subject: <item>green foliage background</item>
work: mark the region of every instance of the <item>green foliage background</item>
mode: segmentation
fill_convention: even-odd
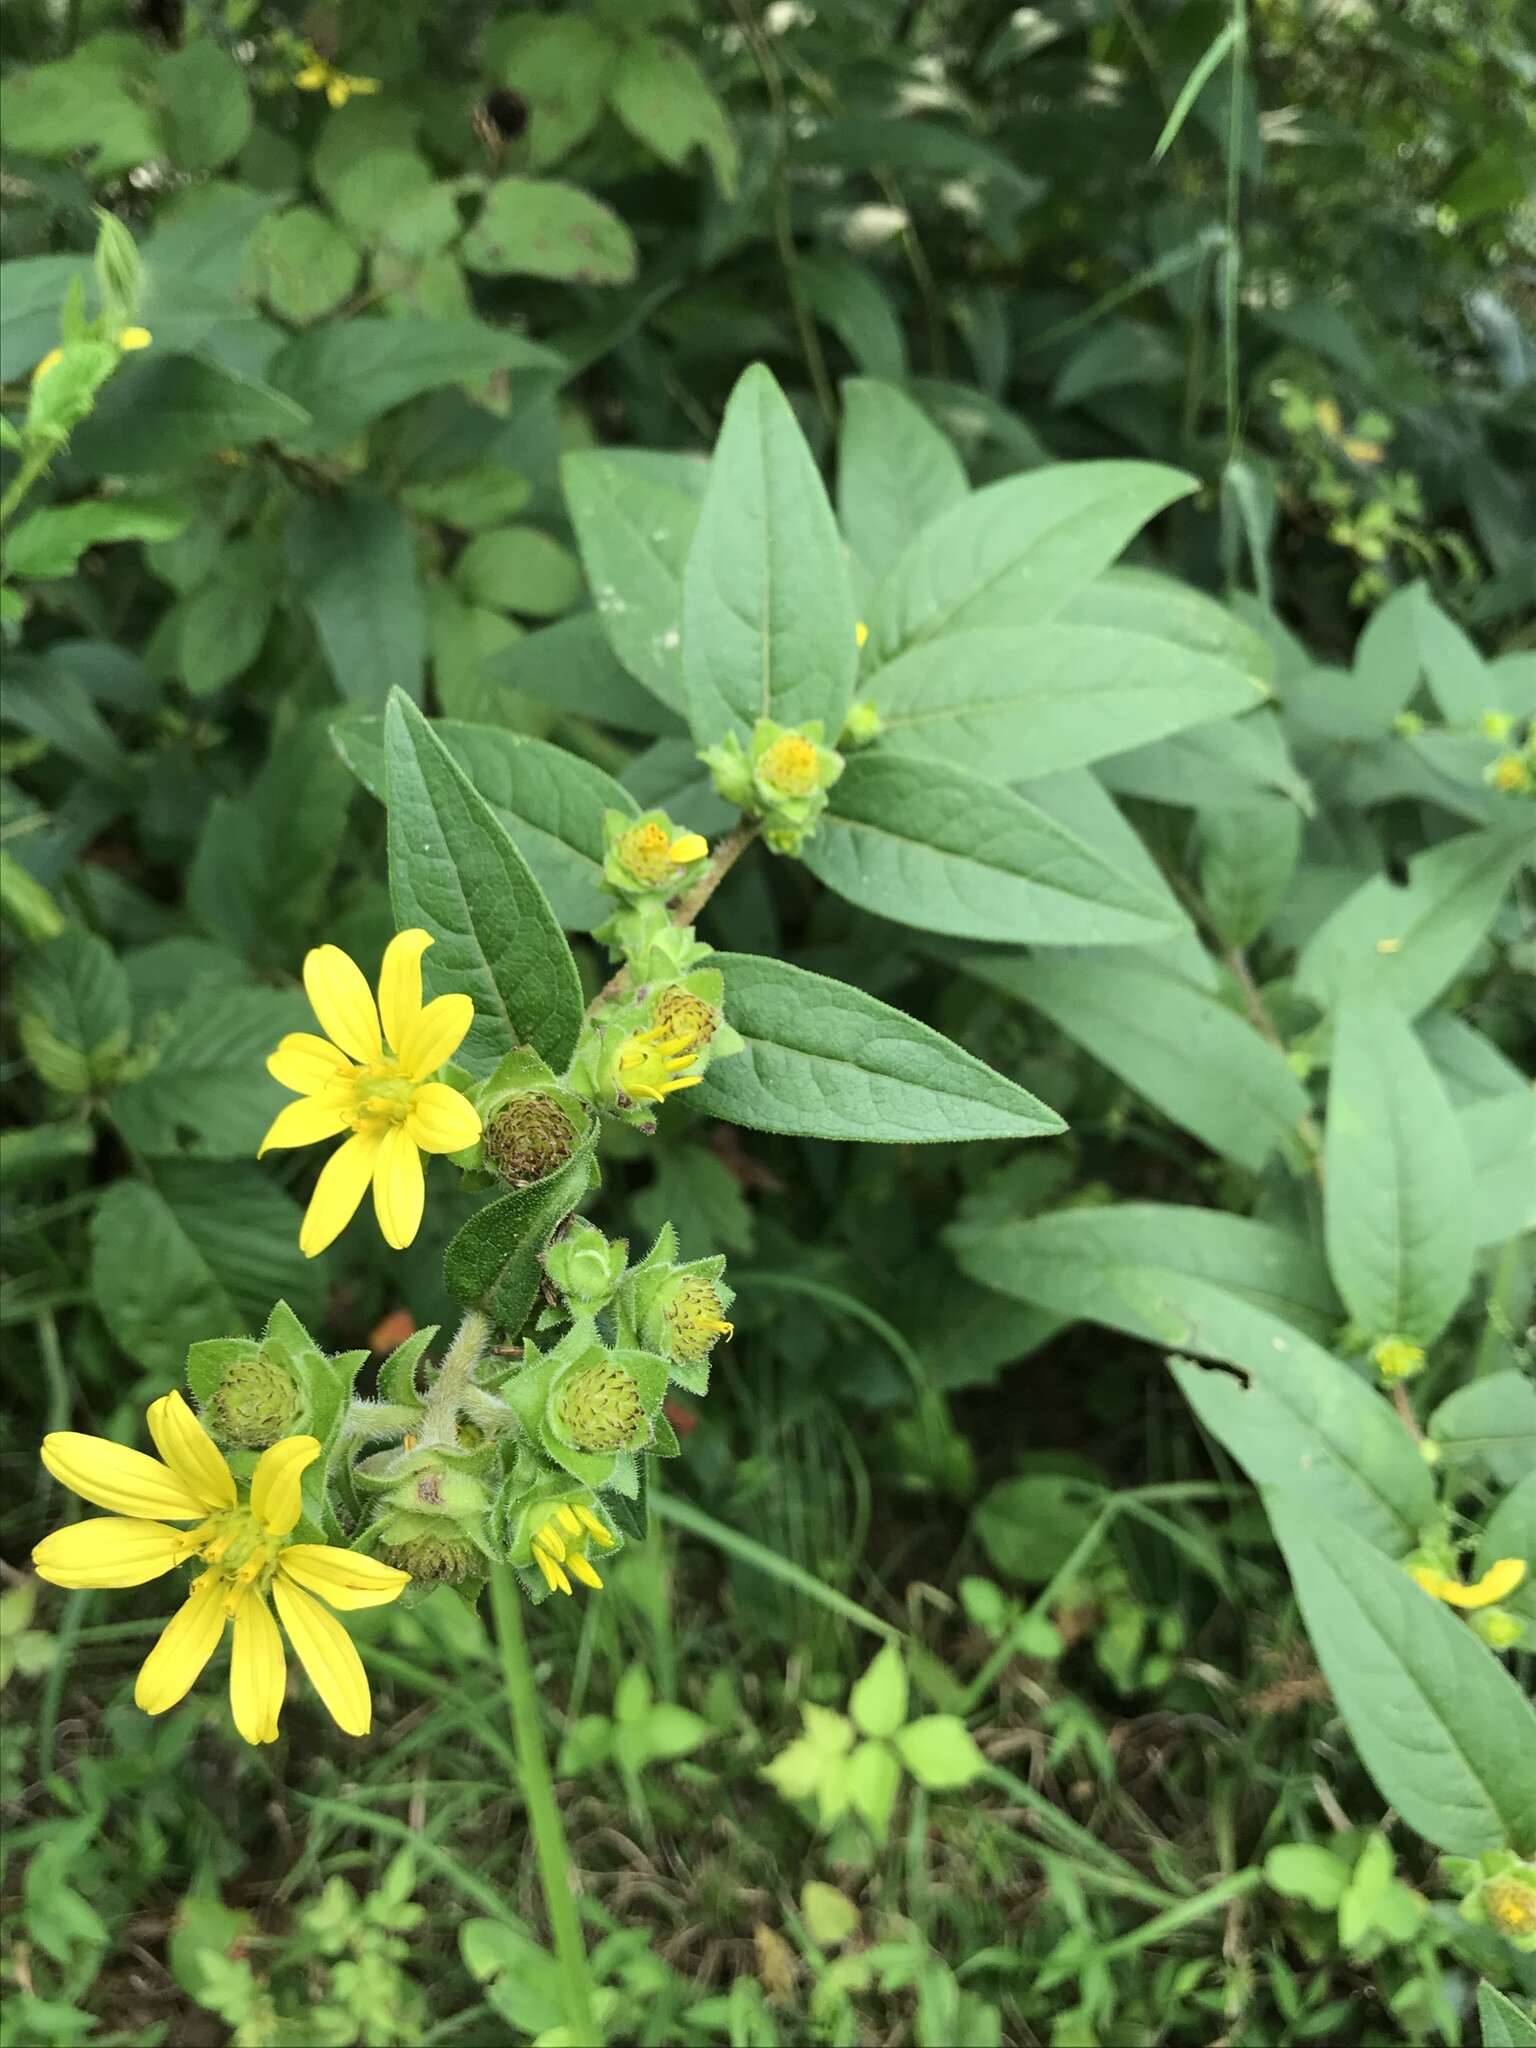
[[[825,562],[824,616],[869,620],[862,688],[886,721],[798,863],[754,851],[705,913],[736,1025],[765,1047],[610,1149],[606,1230],[730,1257],[738,1334],[652,1519],[600,1600],[534,1624],[565,1809],[613,2038],[653,2041],[1470,2041],[1524,2038],[1534,1960],[1459,1915],[1433,1852],[1533,1851],[1518,1678],[1398,1568],[1444,1503],[1471,1570],[1533,1549],[1531,801],[1486,779],[1536,715],[1536,278],[1530,28],[1515,0],[1410,0],[1327,12],[1282,0],[669,5],[11,6],[6,14],[0,380],[20,422],[77,280],[93,316],[98,205],[138,244],[147,330],[6,528],[4,741],[6,1528],[6,1956],[16,2041],[311,2043],[558,2040],[562,2018],[488,1636],[451,1597],[366,1619],[380,1715],[362,1750],[296,1699],[279,1749],[236,1755],[215,1693],[153,1724],[127,1703],[159,1602],[36,1592],[24,1554],[58,1512],[34,1460],[45,1427],[131,1437],[200,1338],[258,1329],[279,1297],[338,1351],[450,1317],[441,1249],[473,1206],[439,1167],[421,1237],[402,1258],[360,1227],[316,1263],[296,1250],[307,1159],[253,1160],[282,1096],[261,1062],[307,1016],[296,965],[323,940],[374,966],[391,931],[382,724],[392,688],[417,701],[529,861],[596,989],[602,803],[658,806],[713,838],[733,820],[696,759],[702,704],[741,721],[740,680],[684,606],[683,571],[700,517],[728,575],[751,466],[704,465],[743,369],[766,363],[831,486],[850,566],[786,454],[781,541]],[[1093,475],[1109,537],[1060,612],[1050,522]],[[1441,1457],[1433,1472],[1365,1360],[1388,1334],[1431,1350],[1408,1405]],[[1138,663],[1083,683],[1084,630],[1145,634]],[[914,1036],[878,1074],[876,998],[909,1014]],[[1069,1135],[1019,1143],[1021,1087],[1067,1119]],[[928,1725],[964,1717],[988,1775],[956,1797],[974,1758]],[[1014,579],[999,596],[963,584],[989,547]],[[846,985],[827,1014],[774,961]],[[1392,1612],[1386,1652],[1361,1679],[1356,1646]],[[342,105],[293,83],[319,53]]]

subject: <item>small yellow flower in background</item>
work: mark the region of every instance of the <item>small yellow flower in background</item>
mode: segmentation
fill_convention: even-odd
[[[1331,438],[1338,438],[1342,430],[1342,418],[1338,405],[1331,399],[1321,399],[1314,405],[1314,419],[1323,432]]]
[[[557,1509],[532,1536],[532,1557],[550,1589],[572,1596],[571,1574],[593,1590],[602,1590],[604,1582],[589,1561],[582,1546],[589,1540],[604,1549],[612,1548],[615,1540],[597,1516],[583,1506],[566,1504]]]
[[[159,1460],[117,1443],[74,1432],[52,1432],[42,1443],[42,1463],[58,1482],[108,1515],[75,1523],[44,1538],[31,1553],[35,1570],[49,1583],[71,1588],[125,1588],[149,1582],[196,1556],[206,1565],[140,1669],[133,1697],[143,1711],[157,1716],[184,1699],[233,1621],[230,1702],[238,1733],[253,1745],[275,1740],[286,1683],[286,1662],[281,1636],[267,1603],[269,1595],[305,1670],[335,1722],[348,1734],[364,1735],[372,1724],[367,1676],[352,1641],[322,1603],[343,1611],[388,1604],[406,1587],[409,1574],[336,1546],[291,1542],[301,1511],[301,1474],[322,1452],[317,1439],[302,1435],[281,1439],[260,1456],[244,1504],[225,1458],[179,1393],[173,1392],[152,1403],[146,1417]]]
[[[1532,771],[1521,754],[1506,751],[1485,769],[1483,779],[1491,786],[1505,793],[1516,794],[1526,793],[1532,786]]]
[[[351,1132],[322,1169],[300,1231],[300,1249],[311,1258],[331,1244],[353,1217],[371,1183],[380,1230],[393,1249],[403,1249],[414,1240],[421,1221],[425,1186],[421,1155],[454,1153],[474,1143],[482,1130],[478,1113],[460,1092],[430,1078],[458,1048],[473,1022],[473,1000],[466,994],[445,994],[423,1005],[420,957],[435,941],[422,929],[398,933],[385,951],[376,1000],[357,964],[334,944],[309,951],[302,970],[306,992],[325,1035],[289,1033],[267,1061],[268,1072],[303,1098],[282,1110],[265,1135],[259,1152],[306,1145]]]
[[[341,108],[351,97],[377,94],[381,89],[381,81],[375,78],[344,73],[338,70],[308,46],[306,64],[294,77],[293,84],[300,91],[324,91],[331,108]]]
[[[1343,452],[1357,463],[1368,466],[1378,463],[1382,460],[1385,452],[1379,443],[1353,435],[1343,441]]]
[[[1475,1610],[1494,1606],[1519,1587],[1526,1577],[1527,1567],[1523,1560],[1511,1557],[1498,1560],[1470,1586],[1426,1563],[1411,1567],[1411,1575],[1417,1584],[1434,1598],[1462,1610]]]
[[[869,627],[865,621],[860,620],[856,622],[855,632],[856,646],[860,651],[867,644],[869,637]]]
[[[1402,1380],[1412,1376],[1422,1369],[1425,1361],[1425,1354],[1422,1348],[1401,1337],[1392,1336],[1381,1339],[1371,1350],[1371,1358],[1385,1379]]]

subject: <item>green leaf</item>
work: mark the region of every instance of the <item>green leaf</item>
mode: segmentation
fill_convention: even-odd
[[[123,969],[103,939],[72,928],[25,957],[15,973],[11,991],[23,1050],[36,1072],[49,1087],[63,1094],[83,1094],[114,1076],[128,1048],[131,1020],[129,989]]]
[[[870,1665],[853,1687],[849,1697],[849,1713],[862,1734],[872,1737],[891,1737],[906,1720],[908,1700],[908,1681],[901,1650],[895,1643],[887,1642],[877,1653]]]
[[[564,927],[586,931],[611,913],[614,900],[600,889],[604,854],[602,820],[605,808],[638,815],[638,809],[627,791],[595,765],[560,748],[493,727],[438,720],[433,730],[516,844]],[[332,728],[340,754],[370,793],[385,801],[384,721],[345,717]]]
[[[1528,830],[1471,832],[1441,842],[1410,860],[1408,884],[1400,887],[1383,875],[1371,878],[1346,898],[1303,947],[1296,969],[1296,990],[1322,1008],[1333,1009],[1348,988],[1377,986],[1405,1015],[1414,1016],[1431,1004],[1461,971],[1485,936],[1518,869],[1536,854],[1536,835]]]
[[[757,363],[739,378],[728,403],[684,576],[683,675],[690,728],[699,744],[712,744],[734,730],[745,739],[760,717],[793,727],[818,718],[834,743],[853,695],[857,669],[856,619],[842,545],[821,479],[794,414],[768,369]]]
[[[966,472],[951,442],[910,399],[892,384],[854,377],[842,385],[844,411],[838,459],[838,509],[841,525],[854,554],[872,576],[883,576],[923,528],[969,496]]]
[[[457,1301],[482,1309],[512,1337],[520,1333],[539,1294],[544,1272],[540,1258],[555,1228],[578,1206],[589,1185],[589,1164],[596,1133],[592,1130],[567,1162],[543,1180],[485,1203],[456,1234],[444,1251],[444,1286]]]
[[[886,1841],[901,1779],[900,1763],[894,1751],[885,1741],[867,1740],[857,1745],[846,1764],[846,1784],[849,1804],[870,1828],[878,1841]]]
[[[1266,1507],[1290,1572],[1313,1647],[1363,1762],[1382,1795],[1414,1831],[1440,1850],[1469,1857],[1506,1846],[1526,1855],[1536,1848],[1536,1779],[1527,1766],[1536,1749],[1536,1715],[1514,1680],[1469,1628],[1373,1546],[1299,1497],[1278,1489],[1266,1493]]]
[[[1536,1468],[1536,1384],[1521,1371],[1509,1370],[1474,1379],[1450,1394],[1431,1414],[1428,1433],[1446,1459],[1475,1459],[1485,1463],[1499,1484],[1513,1487]]]
[[[241,68],[207,33],[160,59],[156,79],[171,158],[180,171],[211,171],[238,154],[250,135],[253,117],[250,97]]]
[[[207,361],[150,349],[127,359],[102,389],[95,413],[77,430],[71,445],[71,458],[86,473],[158,475],[189,467],[223,450],[244,448],[264,440],[293,441],[308,429],[309,412],[278,388]]]
[[[599,120],[616,54],[615,47],[598,24],[579,14],[534,19],[504,13],[498,16],[487,35],[487,55],[503,81],[528,104],[527,146],[529,167],[536,171],[549,167],[585,139]]]
[[[1484,1098],[1460,1108],[1456,1120],[1472,1167],[1472,1235],[1476,1247],[1499,1245],[1536,1230],[1536,1095],[1521,1087],[1513,1092]]]
[[[164,143],[151,102],[152,88],[145,46],[128,44],[120,34],[92,37],[63,62],[14,69],[6,87],[6,143],[8,154],[56,159],[87,151],[91,175],[102,180],[159,156]]]
[[[704,1113],[768,1132],[870,1142],[903,1143],[1054,1135],[1066,1127],[1049,1108],[937,1032],[857,989],[769,957],[720,953],[710,962],[725,974],[727,1018],[746,1041],[744,1051],[711,1064],[693,1102]]]
[[[1347,995],[1336,1016],[1325,1136],[1324,1229],[1330,1270],[1354,1321],[1370,1341],[1396,1335],[1426,1347],[1439,1335],[1467,1290],[1473,1264],[1472,1183],[1467,1150],[1443,1084],[1402,1013],[1383,990]]]
[[[903,378],[907,368],[905,340],[899,316],[888,291],[868,266],[853,257],[823,252],[799,258],[798,270],[800,287],[813,315],[836,334],[860,368],[873,377]]]
[[[459,989],[472,995],[477,1013],[462,1054],[468,1063],[487,1067],[517,1044],[530,1043],[556,1072],[563,1071],[572,1056],[582,1021],[583,999],[574,961],[546,898],[511,837],[411,701],[398,692],[390,699],[385,722],[391,896],[398,928],[422,927],[437,941],[423,963],[434,992]]]
[[[435,696],[442,714],[456,719],[500,725],[513,730],[536,723],[540,713],[522,701],[492,673],[489,665],[522,637],[523,628],[503,613],[463,602],[451,584],[435,579],[427,587],[428,640]]]
[[[638,1728],[646,1762],[671,1760],[692,1753],[710,1738],[710,1726],[702,1717],[677,1704],[659,1701],[649,1709]]]
[[[1140,567],[1126,566],[1109,569],[1078,591],[1059,616],[1062,624],[1089,625],[1151,635],[1244,672],[1257,685],[1268,687],[1275,676],[1276,658],[1268,643],[1254,628],[1213,597],[1166,574]]]
[[[988,486],[941,515],[908,544],[873,596],[869,623],[875,652],[885,661],[913,644],[959,630],[988,626],[1030,626],[1052,617],[1111,562],[1148,519],[1197,487],[1193,478],[1159,465],[1111,461],[1052,466]]]
[[[930,1715],[910,1723],[895,1735],[895,1746],[908,1771],[926,1789],[940,1791],[961,1789],[986,1771],[986,1761],[962,1721],[954,1715]]]
[[[867,678],[862,691],[878,706],[886,726],[885,746],[904,753],[948,761],[994,781],[1014,782],[1085,764],[1165,735],[1252,709],[1264,693],[1251,677],[1223,663],[1147,635],[1087,626],[1046,625],[1025,631],[992,628],[957,632],[916,646]]]
[[[529,526],[511,526],[482,533],[471,540],[453,569],[454,581],[469,600],[498,610],[544,618],[568,611],[582,592],[578,566],[568,551],[550,536]]]
[[[500,179],[489,188],[481,215],[464,238],[461,254],[468,269],[493,276],[520,275],[597,285],[627,284],[637,275],[638,255],[630,230],[611,209],[579,187],[558,181],[515,176]]]
[[[1244,1302],[1218,1301],[1207,1287],[1208,1311],[1200,1331],[1204,1349],[1237,1371],[1224,1371],[1175,1357],[1169,1369],[1200,1421],[1257,1485],[1279,1487],[1348,1525],[1364,1540],[1397,1557],[1413,1549],[1434,1509],[1434,1487],[1426,1462],[1391,1406],[1362,1378],[1292,1328]]]
[[[1299,1126],[1308,1114],[1308,1096],[1282,1053],[1223,1001],[1147,961],[1033,958],[983,954],[959,958],[955,965],[1033,1006],[1164,1114],[1216,1151],[1257,1173],[1275,1152],[1295,1161],[1300,1155]]]
[[[1114,793],[1204,811],[1225,807],[1245,809],[1270,792],[1285,793],[1308,816],[1316,809],[1311,790],[1291,759],[1278,718],[1264,710],[1169,737],[1103,760],[1097,772]]]
[[[509,330],[492,328],[470,319],[435,319],[401,315],[332,321],[294,339],[273,358],[268,371],[273,384],[299,402],[313,418],[313,426],[302,435],[290,427],[282,435],[291,446],[324,450],[346,443],[374,419],[422,393],[455,384],[474,384],[503,372],[507,377],[509,399],[524,400],[551,392],[565,372],[563,359]]]
[[[1271,1849],[1264,1859],[1263,1869],[1267,1883],[1283,1896],[1302,1899],[1321,1911],[1330,1911],[1337,1907],[1350,1882],[1351,1868],[1340,1856],[1319,1845],[1303,1843],[1282,1843]]]
[[[1524,1560],[1528,1567],[1526,1580],[1503,1602],[1529,1621],[1536,1621],[1536,1467],[1531,1468],[1515,1483],[1489,1516],[1479,1539],[1475,1563],[1476,1574],[1481,1575],[1502,1558],[1515,1557]]]
[[[1111,1207],[1061,1210],[1030,1219],[952,1224],[942,1235],[963,1270],[983,1285],[1071,1318],[1100,1323],[1165,1347],[1200,1350],[1200,1326],[1217,1294],[1247,1302],[1307,1334],[1327,1340],[1340,1318],[1339,1306],[1319,1255],[1299,1237],[1269,1224],[1204,1208],[1147,1203],[1119,1203]]]
[[[147,1071],[115,1090],[109,1101],[109,1113],[126,1143],[141,1155],[215,1159],[253,1158],[268,1125],[291,1097],[266,1072],[265,1059],[286,1032],[313,1028],[308,1006],[300,996],[254,986],[199,990],[174,1016]]]
[[[1485,1981],[1480,1981],[1477,1990],[1477,2007],[1482,2048],[1536,2048],[1536,2022],[1509,1998]]]
[[[734,197],[740,156],[726,113],[691,56],[671,40],[644,32],[625,43],[609,88],[613,107],[629,131],[673,168],[682,168],[695,146],[708,157],[724,197]]]
[[[675,712],[685,707],[682,661],[683,572],[699,516],[699,496],[706,473],[700,464],[676,465],[663,476],[656,473],[653,460],[628,451],[581,450],[564,457],[561,479],[600,621],[615,655],[632,676]]]
[[[1497,706],[1497,690],[1488,667],[1465,632],[1436,605],[1426,590],[1421,590],[1419,603],[1414,614],[1420,659],[1433,697],[1445,721],[1454,724],[1473,724],[1485,710]]]
[[[829,809],[802,857],[817,879],[860,907],[903,924],[956,937],[1012,944],[1140,944],[1169,937],[1183,926],[1165,898],[1082,841],[1025,796],[945,764],[874,752],[853,758],[831,792]]]
[[[45,580],[72,575],[80,557],[89,547],[128,540],[165,541],[183,532],[191,515],[188,503],[172,498],[117,498],[85,500],[66,507],[51,507],[29,514],[9,535],[5,544],[5,564],[8,575],[29,580]]]
[[[1232,808],[1202,812],[1198,820],[1200,890],[1219,936],[1228,947],[1242,948],[1259,936],[1285,898],[1300,853],[1302,820],[1295,805],[1274,795],[1241,809]]]
[[[265,539],[252,535],[229,541],[220,549],[212,575],[177,606],[176,663],[181,678],[194,697],[210,696],[250,668],[264,644],[278,592],[280,559]]]
[[[295,506],[288,528],[288,560],[292,578],[314,623],[339,692],[354,701],[381,708],[394,688],[417,700],[422,693],[426,643],[425,610],[408,520],[395,505],[362,484],[331,495],[301,498]]]
[[[1040,1472],[1005,1481],[992,1488],[975,1509],[974,1530],[995,1569],[1025,1584],[1045,1585],[1065,1563],[1096,1522],[1105,1504],[1102,1488],[1073,1476]]]
[[[187,1165],[166,1161],[157,1166],[155,1184],[123,1178],[107,1189],[91,1221],[91,1292],[118,1346],[166,1386],[179,1381],[188,1349],[196,1342],[260,1325],[275,1299],[285,1296],[306,1318],[319,1312],[319,1269],[298,1252],[299,1209],[255,1165]]]
[[[811,1880],[802,1885],[800,1893],[800,1909],[812,1941],[822,1948],[837,1947],[849,1939],[859,1926],[859,1908],[837,1887],[818,1880]]]
[[[355,288],[362,272],[362,254],[347,234],[316,208],[301,204],[269,218],[260,228],[254,244],[261,292],[278,316],[296,326],[309,326],[335,310]]]
[[[1220,28],[1190,72],[1180,89],[1153,150],[1151,160],[1153,164],[1160,162],[1182,128],[1200,93],[1232,46],[1239,41],[1243,33],[1238,19],[1234,16]],[[1233,62],[1242,62],[1242,51]]]

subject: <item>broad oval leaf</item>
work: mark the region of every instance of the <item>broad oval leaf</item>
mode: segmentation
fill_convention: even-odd
[[[1024,629],[976,628],[919,644],[870,676],[864,689],[882,713],[888,746],[901,752],[940,757],[992,780],[1015,781],[1079,766],[1184,729],[1251,710],[1265,694],[1262,686],[1235,667],[1150,635],[1109,627],[1056,625]]]
[[[768,369],[758,363],[740,377],[728,403],[684,576],[683,676],[690,727],[699,744],[712,744],[733,730],[746,737],[759,717],[794,726],[819,718],[835,742],[854,692],[857,667],[856,621],[843,547],[822,481],[793,412]]]
[[[507,830],[410,700],[396,692],[385,715],[390,888],[397,928],[426,928],[437,942],[423,958],[424,978],[433,994],[454,990],[471,994],[476,1014],[461,1055],[468,1064],[488,1066],[517,1044],[530,1044],[551,1067],[562,1072],[572,1056],[583,1019],[582,991],[572,955],[547,900]]]
[[[990,485],[944,513],[910,542],[875,593],[869,623],[876,652],[885,659],[920,641],[971,627],[1031,625],[1054,615],[1110,563],[1152,516],[1196,488],[1195,478],[1155,463],[1107,461],[1051,466]]]
[[[1325,1135],[1324,1230],[1330,1269],[1351,1315],[1369,1341],[1395,1335],[1425,1346],[1440,1334],[1467,1289],[1473,1262],[1472,1176],[1466,1146],[1443,1084],[1402,1012],[1382,990],[1347,996],[1336,1016]]]
[[[783,1134],[868,1142],[909,1143],[1056,1135],[1067,1127],[1047,1106],[936,1031],[856,988],[769,957],[719,953],[709,963],[725,973],[727,1018],[746,1042],[744,1051],[712,1063],[691,1102],[704,1113],[753,1128]]]
[[[853,758],[831,793],[830,808],[802,857],[816,878],[864,909],[923,930],[1006,944],[1138,944],[1163,939],[1184,928],[1182,919],[1165,898],[1081,840],[1028,798],[943,763],[875,753]]]
[[[1443,1851],[1470,1857],[1507,1846],[1527,1855],[1536,1850],[1536,1714],[1515,1681],[1466,1624],[1424,1592],[1400,1566],[1300,1496],[1276,1488],[1266,1494],[1266,1509],[1288,1565],[1310,1639],[1357,1748],[1382,1796],[1414,1831]]]
[[[438,719],[432,729],[518,847],[560,921],[568,929],[589,930],[613,910],[613,899],[602,892],[603,837],[602,816],[607,807],[638,815],[638,806],[625,788],[592,763],[548,743],[492,726]],[[339,719],[331,729],[337,749],[361,782],[380,802],[387,801],[383,719]]]

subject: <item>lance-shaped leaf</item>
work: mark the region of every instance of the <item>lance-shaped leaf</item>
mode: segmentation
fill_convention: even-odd
[[[1467,1289],[1473,1262],[1472,1176],[1465,1142],[1441,1080],[1403,1014],[1382,990],[1348,996],[1336,1015],[1325,1140],[1325,1237],[1331,1273],[1354,1320],[1370,1340],[1395,1335],[1425,1346],[1440,1334]]]
[[[701,462],[631,450],[583,450],[566,455],[560,474],[598,616],[611,649],[625,669],[673,711],[684,711],[682,666],[683,572],[699,516],[699,498],[707,472]]]
[[[717,742],[732,730],[745,738],[760,717],[792,726],[819,718],[835,741],[853,694],[857,664],[856,621],[843,547],[820,475],[788,403],[767,368],[755,364],[739,379],[728,404],[684,577],[683,675],[690,728],[701,745]]]
[[[838,506],[842,527],[859,561],[873,575],[883,575],[928,522],[965,499],[970,494],[965,470],[951,442],[905,394],[893,385],[868,378],[852,378],[842,385],[844,413],[838,460]]]
[[[590,1128],[570,1159],[542,1180],[507,1193],[478,1210],[447,1245],[444,1255],[444,1283],[451,1296],[468,1306],[480,1308],[512,1336],[520,1331],[537,1297],[543,1271],[540,1258],[555,1227],[577,1207],[588,1187],[595,1128]]]
[[[874,647],[885,660],[919,641],[980,626],[1030,626],[1055,615],[1115,558],[1146,522],[1170,503],[1196,489],[1195,478],[1156,464],[1107,461],[1051,466],[990,485],[943,513],[909,543],[875,592],[869,622]]]
[[[1536,1714],[1512,1677],[1465,1623],[1423,1591],[1399,1565],[1300,1496],[1277,1488],[1266,1495],[1267,1511],[1288,1566],[1313,1647],[1357,1748],[1381,1794],[1415,1832],[1443,1851],[1469,1856],[1508,1846],[1525,1855],[1536,1851]]]
[[[1080,839],[1027,797],[944,764],[872,753],[853,759],[832,791],[829,809],[803,857],[819,880],[859,906],[918,929],[1007,944],[1139,944],[1165,939],[1184,925],[1164,897]]]
[[[476,1014],[461,1055],[469,1064],[487,1066],[518,1044],[530,1044],[555,1071],[563,1071],[573,1052],[583,1016],[581,987],[572,955],[543,891],[505,828],[413,704],[397,691],[385,715],[385,734],[391,899],[398,928],[421,927],[437,941],[424,957],[423,973],[432,994],[458,990],[472,995]]]
[[[942,758],[995,781],[1019,781],[1088,763],[1191,727],[1250,710],[1266,695],[1261,684],[1229,664],[1148,634],[1098,626],[1047,625],[1031,629],[979,628],[920,643],[869,678],[866,692],[882,713],[888,746],[905,753]]]
[[[1066,1127],[1050,1108],[931,1028],[853,987],[772,958],[721,953],[710,962],[725,974],[727,1019],[746,1041],[743,1052],[712,1063],[691,1102],[706,1113],[757,1129],[793,1135],[872,1142],[905,1143],[1054,1135]]]

